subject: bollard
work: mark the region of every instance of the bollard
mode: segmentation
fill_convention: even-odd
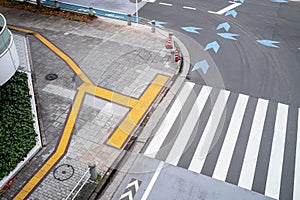
[[[127,17],[128,17],[127,20],[127,25],[130,26],[131,24],[131,14],[128,14]]]
[[[97,180],[97,176],[96,167],[95,161],[90,161],[88,165],[89,165],[89,169],[91,177],[90,176],[91,180],[96,181]]]
[[[53,1],[55,2],[55,8],[59,8],[59,1],[57,0]]]
[[[89,9],[89,15],[95,16],[94,15],[94,11],[92,6],[90,6]]]
[[[171,62],[174,63],[175,61],[175,51],[173,50],[171,50]]]
[[[152,27],[152,28],[151,32],[154,33],[155,33],[155,20],[153,20],[151,21]]]
[[[169,32],[169,39],[171,40],[171,44],[172,48],[175,48],[173,38],[173,34],[174,36],[173,32]]]

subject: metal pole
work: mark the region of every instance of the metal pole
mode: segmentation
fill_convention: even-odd
[[[127,20],[127,25],[130,26],[131,24],[131,14],[128,14],[127,17],[128,17]]]
[[[95,181],[97,178],[96,163],[93,161],[92,161],[88,163],[89,167],[89,169],[91,177],[90,176],[91,180]]]
[[[139,0],[136,0],[136,22],[138,25],[138,4],[137,1]]]
[[[152,27],[151,32],[154,33],[155,33],[155,20],[153,20],[151,21]]]

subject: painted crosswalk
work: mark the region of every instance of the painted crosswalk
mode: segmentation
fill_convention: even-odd
[[[144,152],[146,156],[166,162],[189,170],[198,173],[257,192],[276,199],[298,199],[300,192],[295,188],[300,188],[299,165],[300,161],[300,109],[294,107],[264,99],[249,96],[207,86],[197,85],[191,82],[186,82],[168,110],[165,117],[155,130]]]

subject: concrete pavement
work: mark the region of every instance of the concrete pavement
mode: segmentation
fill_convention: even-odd
[[[13,25],[14,33],[19,38],[27,38],[27,42],[17,42],[18,49],[21,58],[30,61],[37,95],[38,108],[43,139],[43,148],[34,158],[16,177],[10,188],[0,194],[1,199],[22,199],[26,197],[30,199],[63,199],[69,195],[73,196],[77,192],[76,184],[88,178],[88,163],[94,161],[99,174],[103,175],[119,156],[130,139],[159,98],[160,94],[170,86],[175,75],[178,71],[178,64],[174,62],[171,55],[165,48],[166,40],[166,33],[151,33],[151,27],[139,25],[128,26],[125,22],[102,18],[90,23],[71,22],[60,18],[38,15],[27,12],[0,7],[0,12],[7,18],[8,24]],[[180,81],[168,99],[169,102],[180,87]],[[158,115],[155,120],[159,120]]]

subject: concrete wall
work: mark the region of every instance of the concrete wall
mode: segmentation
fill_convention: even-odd
[[[0,34],[0,82],[0,86],[6,83],[14,74],[18,68],[19,66],[19,59],[16,47],[14,42],[12,33],[8,30],[6,25],[6,21],[3,15],[0,14],[0,29],[1,27]]]

